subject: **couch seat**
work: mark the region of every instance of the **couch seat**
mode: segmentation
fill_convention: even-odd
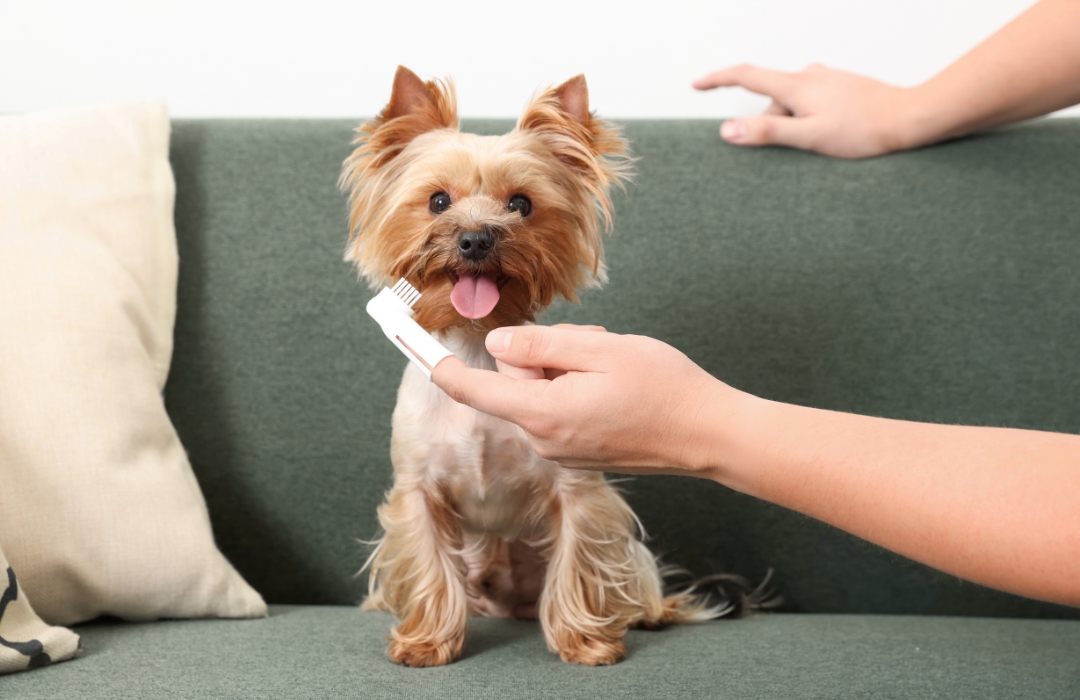
[[[250,621],[214,620],[134,624],[106,621],[79,626],[84,651],[76,660],[36,671],[0,678],[0,699],[111,698],[571,698],[706,698],[979,698],[1080,698],[1080,621],[913,616],[784,614],[628,633],[628,658],[614,667],[585,668],[566,665],[547,651],[537,623],[473,618],[464,658],[452,665],[431,670],[396,667],[383,655],[391,616],[338,606],[272,606],[270,618]]]

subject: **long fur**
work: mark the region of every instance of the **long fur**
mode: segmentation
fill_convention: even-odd
[[[568,662],[590,665],[615,663],[625,655],[624,634],[630,626],[653,627],[713,618],[727,609],[689,590],[665,597],[658,562],[641,541],[641,524],[617,490],[601,474],[566,470],[537,456],[519,427],[454,402],[410,365],[404,374],[393,419],[391,450],[395,483],[377,512],[384,532],[369,560],[369,594],[363,608],[390,610],[400,621],[391,633],[390,658],[410,666],[446,665],[462,654],[468,614],[540,619],[549,648]],[[558,296],[575,301],[577,290],[604,280],[603,234],[612,224],[611,190],[628,178],[631,156],[618,129],[589,112],[587,88],[582,75],[535,96],[512,132],[496,138],[459,133],[453,87],[449,82],[425,81],[399,67],[389,104],[376,118],[359,127],[355,150],[345,163],[340,185],[349,193],[351,231],[346,257],[375,288],[403,276],[422,292],[415,319],[471,366],[495,369],[482,341],[491,328],[531,321]],[[460,276],[487,274],[501,285],[499,302],[486,318],[470,320],[457,313],[449,297]],[[457,248],[461,234],[480,229],[490,230],[496,241],[490,255],[479,262],[466,261]],[[428,208],[431,196],[445,191],[454,204],[437,215]],[[533,204],[528,217],[508,208],[514,195],[527,195]]]

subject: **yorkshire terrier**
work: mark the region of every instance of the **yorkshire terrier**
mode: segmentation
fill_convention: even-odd
[[[539,619],[549,648],[567,662],[586,665],[614,664],[625,656],[624,634],[631,627],[657,628],[670,623],[710,619],[725,612],[688,590],[665,597],[660,566],[639,538],[640,522],[616,489],[600,473],[568,470],[535,454],[521,428],[454,402],[411,364],[405,370],[393,416],[391,451],[395,482],[377,513],[384,532],[369,560],[369,594],[362,608],[391,611],[400,622],[392,631],[388,653],[395,662],[414,667],[443,666],[462,655],[468,615]],[[422,293],[414,319],[471,367],[496,369],[483,343],[488,330],[530,322],[558,296],[575,302],[577,290],[605,281],[601,235],[612,226],[611,188],[626,181],[631,161],[619,129],[590,112],[584,75],[536,95],[513,131],[498,137],[459,132],[453,83],[423,80],[399,66],[389,102],[377,117],[357,128],[356,149],[345,162],[341,182],[350,197],[350,241],[345,256],[375,288],[403,277]]]

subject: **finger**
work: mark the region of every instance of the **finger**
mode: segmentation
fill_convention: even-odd
[[[792,111],[774,99],[762,114],[780,116],[792,116]]]
[[[619,345],[621,337],[616,334],[561,328],[537,326],[521,326],[497,329],[489,333],[486,342],[488,351],[499,360],[517,367],[537,367],[575,371],[599,371],[606,367],[607,360]]]
[[[742,87],[756,93],[766,95],[785,104],[795,88],[797,78],[792,74],[744,64],[712,73],[693,82],[693,87],[700,90],[706,90],[718,87]]]
[[[547,369],[536,367],[518,367],[496,358],[496,369],[501,373],[517,379],[554,379],[567,373],[565,369]],[[606,332],[605,327],[594,325],[560,324],[554,324],[553,328],[592,332]]]
[[[774,145],[782,145],[811,151],[816,138],[813,121],[805,118],[765,114],[760,116],[728,120],[721,127],[721,136],[730,143],[749,146]]]
[[[493,371],[470,368],[456,356],[448,356],[438,363],[432,373],[432,381],[454,400],[508,421],[519,423],[532,415],[541,397],[540,392],[547,382],[518,380]]]
[[[575,330],[579,330],[601,332],[607,332],[605,327],[596,325],[559,324],[555,324],[552,328],[559,328]]]
[[[545,379],[545,371],[541,368],[517,367],[497,359],[496,364],[497,371],[501,374],[516,379]]]

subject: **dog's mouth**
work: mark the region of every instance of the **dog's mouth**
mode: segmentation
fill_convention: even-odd
[[[450,296],[450,300],[456,311],[463,317],[474,320],[486,317],[493,311],[499,300],[502,287],[509,281],[509,277],[501,273],[489,272],[474,273],[467,272],[457,275],[451,275],[454,285]]]

